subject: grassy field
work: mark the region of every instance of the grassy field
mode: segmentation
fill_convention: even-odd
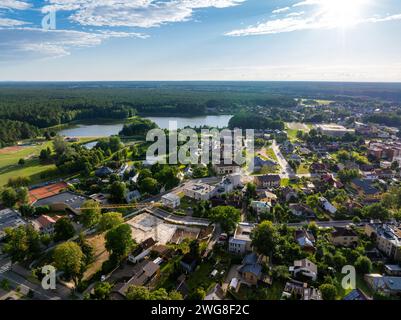
[[[32,183],[36,183],[43,180],[42,176],[46,172],[46,179],[57,177],[56,166],[53,164],[48,164],[44,165],[39,162],[38,157],[42,149],[46,149],[47,147],[52,148],[52,142],[44,140],[37,140],[30,145],[14,147],[10,148],[0,149],[0,186],[4,186],[10,178],[21,177],[29,177]],[[93,138],[82,138],[78,143],[85,143],[97,140]],[[25,159],[25,165],[18,165],[19,159]]]
[[[309,169],[309,165],[304,163],[300,163],[302,164],[298,167],[297,172],[297,174],[308,174],[310,173]]]

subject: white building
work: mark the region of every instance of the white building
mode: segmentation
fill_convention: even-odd
[[[199,184],[195,184],[188,186],[183,190],[185,195],[186,196],[196,200],[208,200],[213,197],[216,193],[217,190],[215,186],[211,186],[207,184],[201,183],[197,183]]]
[[[252,242],[250,237],[251,233],[255,226],[254,224],[246,223],[239,223],[237,226],[234,236],[229,239],[229,252],[235,254],[244,255],[246,252],[251,251],[251,242]]]
[[[352,134],[355,133],[355,129],[348,129],[343,126],[336,124],[317,124],[313,126],[317,131],[325,135],[330,136],[337,137],[341,137],[348,133]]]
[[[335,214],[337,211],[336,207],[333,206],[326,198],[322,197],[320,197],[319,200],[324,209],[331,214]]]
[[[161,197],[161,203],[165,206],[174,209],[180,206],[180,197],[173,193],[169,193]]]

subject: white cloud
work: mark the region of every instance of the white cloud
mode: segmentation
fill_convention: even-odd
[[[312,6],[310,10],[299,12],[289,12],[286,17],[273,19],[226,33],[226,35],[231,36],[265,35],[306,30],[345,28],[368,23],[374,23],[401,20],[401,14],[390,14],[386,16],[369,16],[363,15],[370,3],[368,0],[305,0],[294,4],[293,7]]]
[[[24,10],[30,8],[31,6],[28,2],[16,0],[0,0],[0,9],[7,9]]]
[[[292,8],[288,7],[283,7],[285,8],[280,8],[272,11],[273,14],[277,14],[285,12],[290,10]]]
[[[44,7],[42,11],[46,12],[50,10],[59,10],[72,11],[71,20],[82,25],[95,26],[130,27],[141,27],[145,28],[156,27],[168,23],[187,21],[192,17],[194,10],[204,8],[224,8],[238,5],[247,0],[166,0],[162,1],[156,0],[49,0],[50,4]]]
[[[109,32],[105,31],[96,33],[91,33],[79,31],[65,30],[45,30],[37,28],[13,28],[11,29],[0,29],[0,60],[4,62],[12,60],[39,58],[54,58],[69,55],[71,51],[76,48],[92,47],[101,44],[102,42],[111,38],[132,37],[144,38],[145,36],[137,33],[115,32]]]
[[[24,22],[19,20],[4,18],[2,18],[0,17],[0,27],[10,27],[21,26],[27,23]]]

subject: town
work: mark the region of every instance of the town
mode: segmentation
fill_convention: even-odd
[[[14,168],[1,190],[0,231],[0,299],[7,300],[339,300],[392,300],[401,298],[401,141],[400,126],[390,121],[399,108],[396,104],[363,103],[295,98],[290,107],[280,108],[251,105],[232,115],[223,127],[230,129],[254,129],[254,149],[246,156],[252,160],[251,168],[245,163],[214,163],[170,164],[147,160],[146,151],[150,144],[145,138],[148,131],[160,127],[155,122],[139,115],[131,115],[122,129],[115,134],[89,137],[66,135],[60,130],[46,129],[34,137],[6,144],[0,151],[0,160]],[[42,271],[45,266],[55,267],[56,289],[47,290],[42,285],[50,277]],[[343,268],[349,266],[355,270],[353,285],[343,286]],[[210,154],[218,148],[222,158],[227,149],[211,144]],[[24,174],[34,168],[41,170],[38,174]],[[198,135],[202,135],[199,127],[193,127]],[[205,147],[199,142],[199,150]]]

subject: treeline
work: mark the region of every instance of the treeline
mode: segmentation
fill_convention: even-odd
[[[61,85],[44,84],[40,85],[28,85],[16,84],[12,86],[0,86],[0,119],[6,119],[22,121],[41,128],[62,124],[75,120],[88,119],[98,117],[120,119],[130,117],[137,111],[142,114],[179,115],[199,115],[216,112],[234,111],[241,106],[291,107],[296,105],[294,100],[286,97],[274,95],[262,92],[232,91],[228,88],[214,91],[197,91],[197,87],[173,88],[153,87],[155,88],[98,86],[89,87],[78,84],[71,88],[69,84]]]
[[[284,130],[284,122],[280,120],[274,120],[270,118],[264,117],[260,115],[247,113],[242,112],[232,117],[229,122],[229,128],[232,129],[236,128],[245,129],[259,129]]]
[[[119,133],[119,135],[124,136],[129,136],[146,135],[149,130],[157,128],[157,125],[152,121],[148,119],[140,118],[136,118],[131,120],[130,124],[125,124],[123,128]]]
[[[365,117],[365,121],[375,123],[382,125],[390,126],[395,127],[401,127],[401,115],[394,113],[384,113],[380,114],[376,114]]]
[[[2,147],[9,144],[19,140],[33,138],[39,135],[39,130],[35,127],[25,122],[16,121],[0,119],[0,147]]]

